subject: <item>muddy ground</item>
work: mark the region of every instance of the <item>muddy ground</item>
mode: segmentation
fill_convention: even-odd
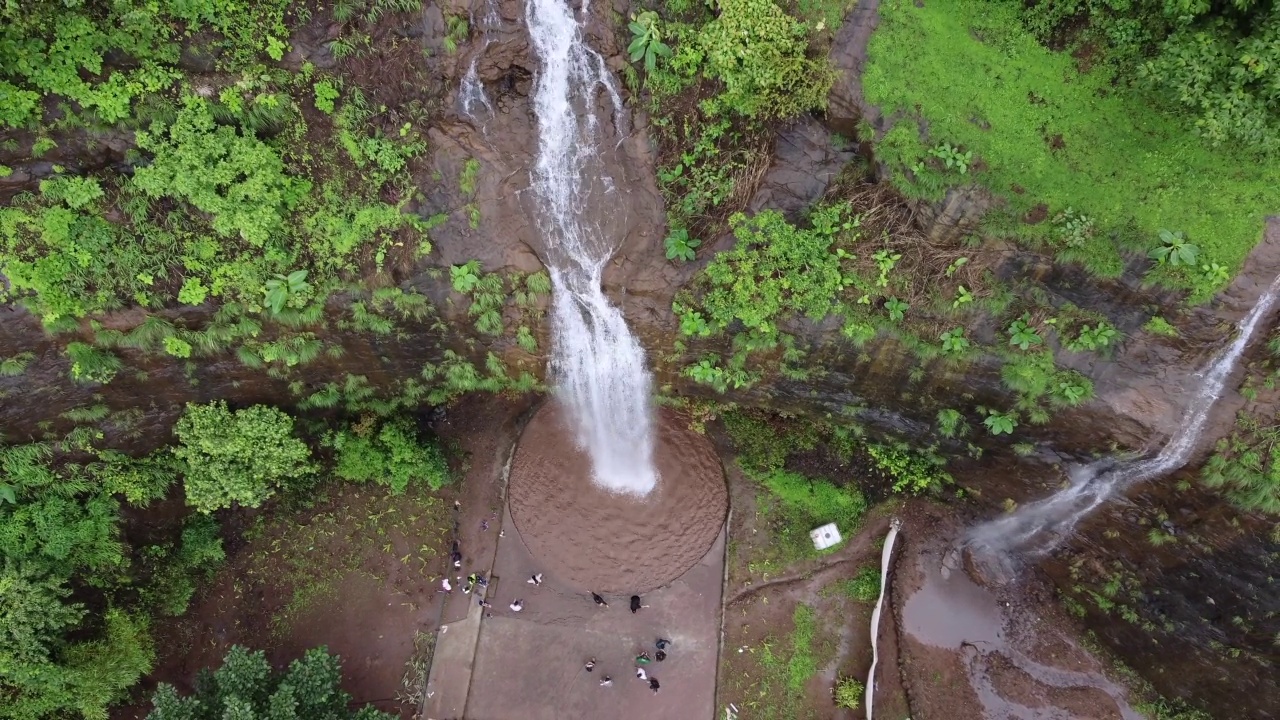
[[[120,720],[145,717],[151,706],[146,699],[158,683],[169,683],[189,692],[199,668],[217,668],[232,644],[265,650],[273,664],[284,666],[308,649],[322,645],[343,658],[343,687],[358,702],[410,719],[417,714],[429,656],[447,596],[438,592],[456,525],[470,573],[470,557],[484,555],[484,544],[496,542],[497,530],[484,531],[481,524],[497,510],[488,491],[490,483],[472,481],[472,476],[490,473],[504,435],[514,433],[517,422],[533,401],[480,397],[452,409],[432,426],[451,450],[463,480],[436,492],[413,486],[403,495],[393,496],[381,487],[336,483],[322,490],[308,508],[279,506],[250,521],[243,535],[231,538],[228,563],[196,595],[187,614],[154,627],[158,651],[156,667],[138,692],[139,700],[114,714]]]
[[[954,542],[967,525],[957,515],[957,509],[922,500],[892,501],[874,507],[838,550],[774,572],[762,561],[773,541],[759,507],[759,487],[729,462],[727,466],[732,512],[718,706],[719,718],[755,719],[858,719],[866,717],[862,702],[854,709],[837,708],[832,693],[839,679],[854,678],[864,684],[871,663],[870,622],[874,599],[854,598],[843,589],[860,572],[879,567],[881,551],[892,517],[903,521],[894,552],[879,637],[880,655],[874,698],[874,717],[886,720],[945,720],[963,718],[1047,720],[1067,719],[1130,720],[1146,717],[1132,707],[1141,694],[1125,687],[1123,669],[1091,651],[1076,622],[1061,610],[1047,581],[1030,574],[1009,587],[987,590],[969,580]]]

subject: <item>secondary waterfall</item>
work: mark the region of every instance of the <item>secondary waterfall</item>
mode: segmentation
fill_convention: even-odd
[[[1279,276],[1259,299],[1252,310],[1240,321],[1235,339],[1214,357],[1207,367],[1196,375],[1200,382],[1184,414],[1182,424],[1155,458],[1129,462],[1107,459],[1070,468],[1068,487],[1044,499],[1019,508],[1013,513],[976,527],[970,532],[966,544],[993,560],[1009,564],[1009,554],[1044,555],[1067,538],[1080,520],[1106,500],[1134,484],[1165,474],[1182,466],[1189,460],[1207,423],[1209,412],[1221,394],[1228,378],[1262,320],[1272,308],[1280,291]]]
[[[539,128],[539,151],[531,182],[540,210],[539,222],[548,243],[548,264],[553,287],[552,309],[553,341],[552,375],[575,426],[578,443],[590,453],[596,482],[611,490],[635,494],[649,493],[658,479],[653,464],[653,417],[651,405],[651,381],[642,348],[627,327],[623,314],[609,303],[601,290],[603,269],[619,246],[621,238],[609,237],[596,219],[616,210],[609,197],[617,191],[599,155],[599,105],[611,106],[616,126],[625,119],[621,98],[602,57],[583,42],[581,30],[565,0],[528,0],[526,16],[535,54],[542,61],[535,85],[534,106]]]

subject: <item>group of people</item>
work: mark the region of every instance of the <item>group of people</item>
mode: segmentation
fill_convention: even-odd
[[[655,641],[656,651],[654,658],[651,658],[647,650],[642,652],[635,657],[636,673],[637,679],[647,682],[651,690],[656,694],[660,688],[660,683],[658,679],[647,672],[645,666],[649,665],[654,659],[659,662],[665,661],[667,655],[666,650],[672,643],[668,640],[660,638]],[[586,661],[584,668],[588,673],[592,673],[598,664],[594,657]],[[605,674],[599,682],[601,687],[611,687],[613,682],[611,675]]]
[[[671,644],[670,640],[659,638],[655,641],[656,653],[651,657],[647,650],[641,652],[634,658],[636,678],[647,683],[650,689],[656,694],[660,688],[659,680],[647,672],[645,667],[654,661],[661,662],[667,658],[667,650]],[[483,574],[472,572],[467,578],[461,589],[464,594],[469,594],[474,590],[488,587],[488,580]],[[463,558],[459,543],[455,538],[452,544],[450,556],[451,565],[454,570],[461,570]],[[642,604],[640,596],[633,594],[630,598],[629,608],[633,614],[649,606]],[[454,588],[447,574],[441,581],[441,592],[451,594]],[[599,593],[591,592],[592,599],[597,607],[608,608],[608,603]],[[522,612],[524,605],[522,598],[517,598],[508,606],[512,612]],[[543,573],[538,573],[531,576],[526,582],[536,587],[542,585]],[[591,658],[584,663],[584,669],[589,673],[593,673],[597,665],[595,658]],[[610,687],[613,683],[612,677],[606,673],[598,683],[603,687]],[[490,607],[489,603],[477,592],[479,605],[486,608]],[[461,574],[455,576],[457,583],[463,583]],[[482,530],[488,530],[488,522],[484,521]],[[460,511],[460,503],[455,502],[455,509]]]

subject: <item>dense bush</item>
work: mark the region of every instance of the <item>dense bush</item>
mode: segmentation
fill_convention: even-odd
[[[737,323],[768,338],[775,338],[778,322],[799,315],[816,321],[832,313],[844,285],[839,256],[833,251],[834,234],[821,228],[801,229],[791,224],[777,211],[765,211],[750,217],[738,213],[729,220],[737,241],[732,249],[717,254],[704,271],[710,287],[700,300],[705,313],[706,331],[689,332],[682,322],[687,334],[710,334]]]
[[[330,435],[325,442],[336,450],[335,474],[346,480],[361,482],[373,481],[391,488],[398,495],[413,481],[426,482],[434,491],[439,489],[449,481],[449,469],[443,453],[435,439],[421,440],[411,418],[402,417],[380,422],[373,416],[368,416],[360,422],[343,431]]]
[[[220,0],[161,0],[154,2],[123,0],[107,3],[60,2],[56,0],[35,0],[0,5],[0,127],[24,127],[42,119],[41,98],[50,94],[72,102],[78,110],[108,125],[130,117],[133,104],[141,97],[167,89],[181,76],[177,67],[182,37],[207,28],[217,32],[213,50],[231,49],[218,55],[224,69],[241,68],[258,60],[260,51],[279,54],[285,33],[282,20],[285,3],[278,0],[262,2],[227,2]]]
[[[136,169],[133,184],[154,198],[167,196],[183,199],[212,218],[212,228],[221,235],[243,239],[253,246],[261,248],[280,231],[286,215],[310,189],[310,183],[289,176],[278,152],[247,131],[216,123],[210,101],[188,95],[175,121],[167,126],[156,124],[149,131],[136,133],[139,147],[155,154],[151,165]]]
[[[283,673],[273,672],[262,651],[251,652],[239,646],[233,646],[217,671],[202,670],[193,696],[181,697],[173,686],[162,683],[153,698],[154,708],[147,720],[392,720],[393,716],[382,713],[367,705],[355,711],[350,710],[351,696],[340,689],[341,673],[339,659],[322,648],[309,650]]]
[[[704,73],[723,82],[724,91],[712,101],[713,105],[737,112],[749,117],[788,118],[811,110],[824,108],[832,76],[824,60],[808,58],[808,30],[804,24],[788,15],[772,0],[714,0],[719,13],[716,18],[702,28],[698,36],[698,43],[705,58]]]
[[[231,412],[223,400],[204,405],[188,404],[186,412],[173,429],[180,443],[173,450],[174,455],[185,464],[185,488],[188,504],[205,513],[237,504],[256,508],[283,486],[299,481],[314,471],[308,446],[293,435],[294,421],[290,416],[275,408],[259,405]]]
[[[1067,38],[1079,46],[1100,52],[1122,76],[1129,77],[1191,113],[1196,131],[1214,144],[1231,142],[1273,155],[1280,151],[1280,4],[1261,0],[1236,0],[1229,2],[1142,0],[1120,3],[1113,0],[1043,0],[1028,6],[1026,23],[1044,39],[1052,41],[1078,27],[1077,36]]]
[[[147,619],[151,597],[160,602],[160,586],[147,579],[164,576],[175,586],[189,581],[188,575],[221,561],[221,546],[211,526],[200,529],[201,538],[183,536],[181,555],[186,555],[186,564],[176,565],[157,554],[145,573],[133,564],[120,537],[120,506],[110,493],[141,486],[125,478],[133,472],[166,476],[140,484],[150,489],[132,493],[131,500],[144,501],[173,478],[142,460],[135,469],[126,457],[111,453],[86,466],[59,462],[51,446],[34,444],[0,448],[0,594],[0,717],[28,720],[77,714],[86,718],[106,718],[106,708],[151,667],[153,654]],[[101,609],[91,617],[86,611],[86,595]]]

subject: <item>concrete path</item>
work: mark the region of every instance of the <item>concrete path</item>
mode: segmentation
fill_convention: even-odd
[[[670,585],[643,595],[644,608],[634,615],[628,609],[629,596],[608,596],[609,608],[597,608],[586,590],[570,586],[545,572],[530,555],[505,511],[487,596],[493,607],[484,609],[473,598],[465,618],[445,624],[439,634],[430,675],[424,713],[425,720],[569,720],[580,718],[623,720],[659,717],[713,718],[725,540],[724,530],[698,564]],[[655,654],[654,642],[659,636],[673,641],[665,662],[646,665],[647,671],[662,685],[656,694],[635,676],[634,656],[644,651]],[[544,572],[543,583],[536,587],[526,581],[534,572]],[[517,614],[507,607],[516,598],[524,599],[524,610]],[[594,673],[587,673],[582,665],[591,656],[598,661]],[[613,676],[612,688],[598,685],[605,674]]]

